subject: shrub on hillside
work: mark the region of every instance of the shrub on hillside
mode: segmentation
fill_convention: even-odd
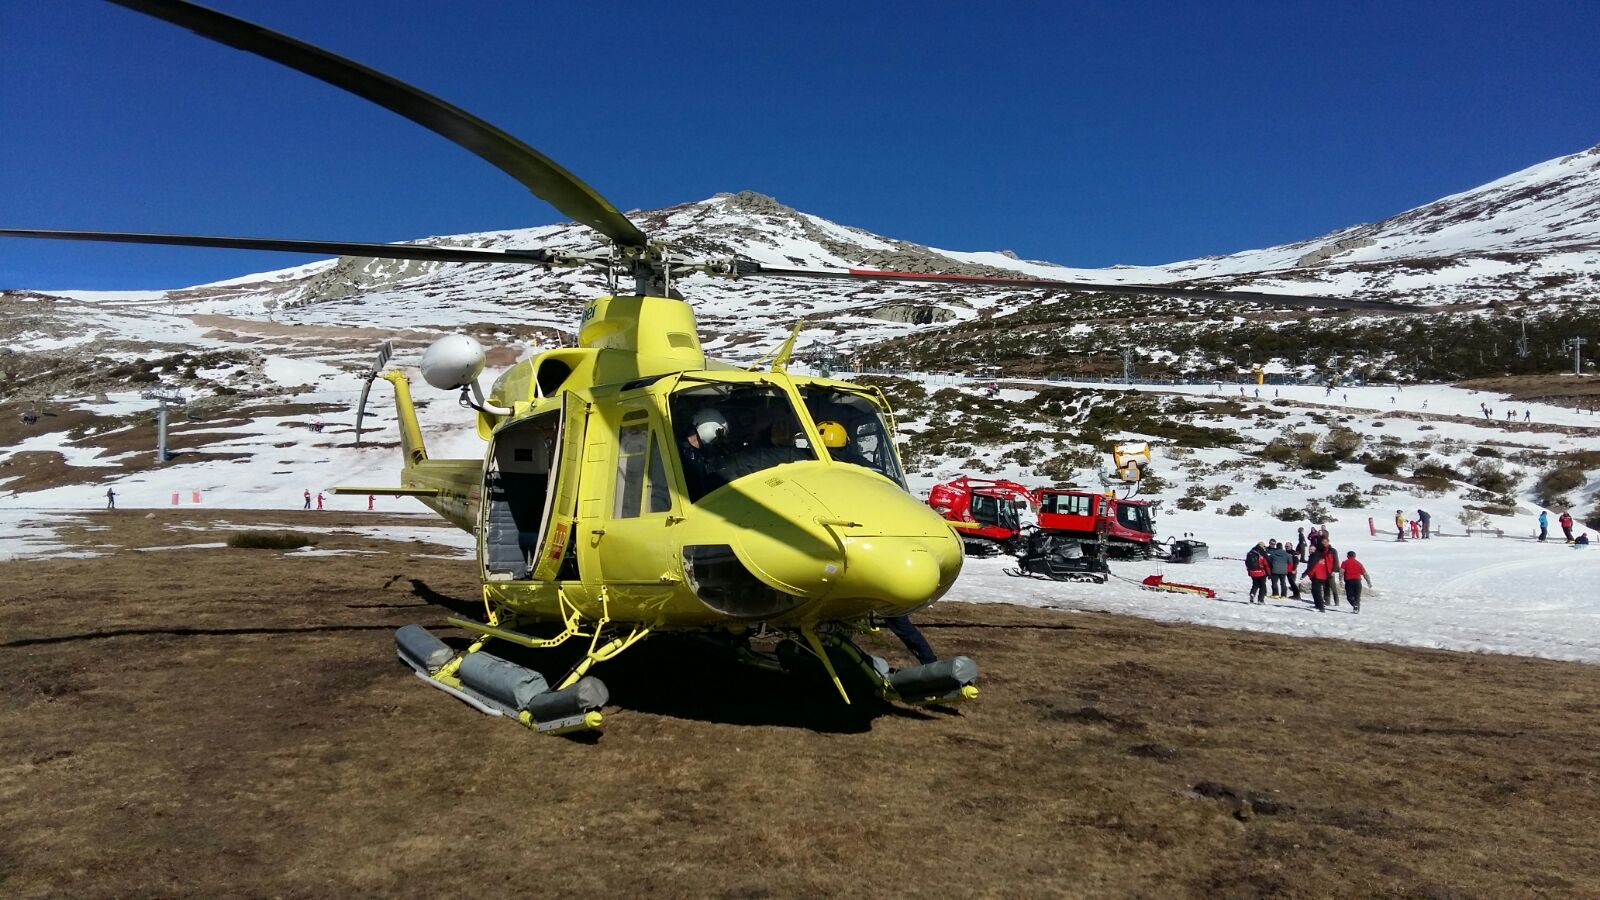
[[[308,546],[314,546],[317,542],[314,538],[302,533],[286,531],[243,531],[230,535],[226,542],[229,548],[250,549],[292,550]]]
[[[1177,500],[1175,505],[1180,509],[1191,511],[1197,511],[1203,509],[1205,505],[1204,501],[1200,497],[1194,496],[1185,496]]]
[[[1313,499],[1308,502],[1305,512],[1305,518],[1314,524],[1321,525],[1330,522],[1338,521],[1325,504],[1319,500]]]
[[[1306,511],[1302,509],[1291,507],[1275,510],[1272,514],[1280,520],[1287,522],[1297,522],[1306,520]]]
[[[1566,496],[1568,492],[1583,486],[1588,482],[1582,469],[1575,466],[1559,466],[1544,473],[1537,482],[1534,489],[1535,495],[1541,504],[1547,508],[1566,507],[1571,504]]]
[[[1413,469],[1413,476],[1420,479],[1435,478],[1441,478],[1449,481],[1464,480],[1463,475],[1444,463],[1431,459],[1426,459]]]
[[[1243,503],[1235,502],[1226,509],[1225,514],[1234,517],[1239,517],[1244,515],[1249,511],[1249,507]]]
[[[1336,471],[1339,466],[1338,460],[1333,456],[1326,453],[1316,452],[1307,455],[1302,462],[1303,467],[1310,472],[1327,472]]]
[[[1400,466],[1406,457],[1395,455],[1388,455],[1375,458],[1366,463],[1363,469],[1369,474],[1380,476],[1393,476],[1397,474]]]
[[[1260,453],[1263,458],[1293,468],[1300,468],[1312,471],[1335,471],[1338,467],[1338,462],[1331,454],[1317,450],[1318,439],[1315,434],[1304,432],[1298,432],[1274,438]]]
[[[1509,494],[1516,488],[1517,479],[1505,471],[1498,459],[1488,458],[1474,458],[1468,465],[1465,473],[1465,480],[1476,487],[1495,494]]]
[[[1363,437],[1355,431],[1344,427],[1333,427],[1323,438],[1320,444],[1320,448],[1323,453],[1341,462],[1349,459],[1362,447]]]
[[[1349,509],[1359,509],[1364,507],[1365,500],[1358,486],[1353,483],[1347,482],[1339,485],[1336,493],[1328,497],[1328,501],[1334,508]]]
[[[976,472],[988,474],[996,471],[994,467],[979,457],[969,457],[962,465],[964,471],[971,472]]]

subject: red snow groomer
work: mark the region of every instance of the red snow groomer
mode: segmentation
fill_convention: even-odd
[[[957,529],[962,536],[966,553],[975,556],[992,556],[1003,552],[1013,552],[1018,548],[1022,525],[1019,510],[1032,511],[1037,501],[1033,494],[1023,485],[1007,480],[973,478],[962,476],[948,482],[935,485],[930,492],[928,503]]]
[[[1063,488],[1042,488],[1034,493],[1039,502],[1038,523],[1039,529],[1085,540],[1105,538],[1108,555],[1118,558],[1149,558],[1161,549],[1155,542],[1150,505],[1147,501],[1123,499],[1108,494]]]
[[[1014,481],[963,477],[934,486],[927,502],[961,533],[969,556],[991,556],[1001,552],[1015,554],[1021,547],[1023,524],[1019,514],[1025,511],[1037,517],[1037,528],[1057,536],[1087,541],[1105,540],[1107,555],[1117,558],[1145,558],[1164,554],[1166,548],[1155,543],[1150,505],[1147,501],[1122,499],[1111,495],[1072,488],[1041,488],[1033,491]]]

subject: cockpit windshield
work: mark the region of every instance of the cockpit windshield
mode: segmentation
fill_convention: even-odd
[[[893,451],[893,442],[878,406],[867,397],[838,389],[814,385],[805,385],[800,388],[801,395],[827,446],[827,451],[832,460],[863,466],[878,472],[904,487],[905,481]]]
[[[672,425],[691,503],[713,490],[735,479],[782,464],[818,458],[808,444],[789,395],[779,387],[763,384],[718,384],[693,387],[673,393],[670,402]]]

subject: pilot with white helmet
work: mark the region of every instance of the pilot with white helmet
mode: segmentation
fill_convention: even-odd
[[[689,426],[678,446],[691,503],[728,480],[717,471],[725,457],[728,421],[716,407],[705,407],[694,413]]]

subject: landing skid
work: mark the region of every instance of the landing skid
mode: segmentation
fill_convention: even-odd
[[[489,638],[481,638],[463,652],[455,653],[420,625],[409,625],[396,631],[397,654],[423,681],[488,715],[508,717],[539,733],[558,734],[599,729],[603,720],[600,710],[610,697],[603,682],[591,676],[582,676],[553,691],[540,673],[482,651]]]
[[[916,706],[940,705],[976,699],[979,694],[977,664],[967,656],[958,656],[908,668],[894,669],[883,658],[865,653],[844,632],[801,632],[806,644],[790,639],[780,642],[774,656],[785,671],[809,675],[819,666],[829,675],[847,705],[851,701],[838,672],[846,672],[856,681],[864,681],[881,700]]]

